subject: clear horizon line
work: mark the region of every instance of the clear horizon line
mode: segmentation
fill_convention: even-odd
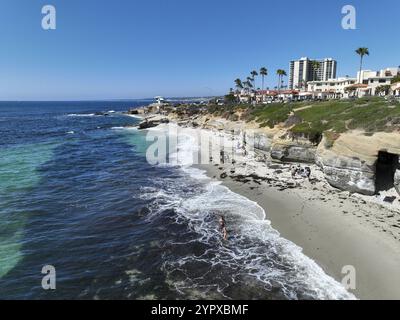
[[[12,100],[1,100],[0,98],[0,102],[91,102],[112,101],[137,101],[150,100],[154,100],[154,97],[150,97],[146,98],[124,98],[102,99],[60,99],[54,100],[40,99]],[[195,99],[206,98],[219,97],[219,95],[215,95],[217,96],[177,96],[167,97],[166,95],[165,99]]]

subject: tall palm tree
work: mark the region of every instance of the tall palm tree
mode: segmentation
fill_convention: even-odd
[[[268,74],[268,70],[264,67],[262,67],[261,69],[260,67],[259,73],[262,77],[262,102],[264,102],[264,84],[265,76],[269,75]]]
[[[247,80],[243,82],[243,85],[245,89],[248,94],[252,91],[251,90],[253,87],[251,80]],[[251,98],[250,99],[251,101]]]
[[[254,70],[249,74],[251,74],[253,81],[253,86],[256,87],[255,79],[257,75],[258,77],[258,72],[255,70]]]
[[[249,91],[251,90],[249,89],[255,87],[253,86],[254,78],[249,76],[245,79],[248,80],[245,82],[249,82],[247,83],[251,85],[248,85]]]
[[[262,76],[262,90],[264,90],[264,79],[268,74],[268,70],[264,67],[260,68],[259,74]]]
[[[282,69],[278,69],[276,72],[278,76],[279,80],[278,85],[278,91],[282,90],[281,89],[282,81],[284,80],[282,80],[284,76],[288,76],[287,75],[286,71]]]
[[[363,59],[365,55],[369,55],[369,49],[365,47],[360,47],[355,51],[360,57],[360,70],[358,82],[361,83],[361,76],[363,61]]]

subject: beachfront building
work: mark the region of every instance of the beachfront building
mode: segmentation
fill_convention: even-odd
[[[160,96],[157,96],[154,98],[155,102],[151,104],[150,103],[148,110],[155,113],[161,113],[163,107],[168,106],[169,106],[169,104],[164,98]]]
[[[360,84],[367,85],[363,88],[360,88],[358,96],[372,96],[377,95],[376,89],[381,86],[385,85],[390,86],[392,79],[400,73],[400,67],[394,68],[387,68],[379,71],[363,70],[357,74],[357,78]]]
[[[300,91],[296,90],[261,90],[256,92],[256,96],[255,97],[257,102],[260,103],[282,102],[293,101],[298,100]]]
[[[337,65],[337,61],[331,58],[319,59],[311,59],[307,57],[304,57],[298,60],[294,60],[290,62],[289,71],[289,89],[296,89],[306,91],[306,84],[310,81],[326,81],[336,77]],[[318,65],[313,64],[317,60]]]
[[[359,97],[381,95],[385,93],[378,93],[377,88],[383,86],[390,86],[393,78],[400,73],[400,68],[388,68],[379,71],[363,70],[357,74],[357,78],[351,78],[347,77],[334,79],[330,79],[326,81],[310,81],[307,85],[307,91],[313,94],[313,98],[324,99],[335,99],[353,97]]]
[[[307,92],[311,93],[314,98],[323,99],[337,99],[344,98],[348,97],[348,92],[346,92],[345,88],[356,84],[357,80],[356,78],[343,77],[341,78],[333,79],[329,79],[325,81],[312,81],[307,83]]]
[[[244,89],[236,91],[235,96],[239,101],[241,103],[249,103],[253,98],[254,100],[254,93],[245,89]]]

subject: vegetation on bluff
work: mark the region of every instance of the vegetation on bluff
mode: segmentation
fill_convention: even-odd
[[[262,127],[268,127],[272,128],[277,125],[285,126],[296,136],[303,136],[315,140],[321,137],[323,133],[333,139],[345,131],[356,129],[362,129],[368,134],[381,131],[391,132],[400,130],[400,102],[387,100],[380,97],[370,97],[354,100],[337,100],[310,102],[296,102],[284,104],[280,103],[264,105],[256,105],[236,104],[221,106],[209,106],[209,112],[231,120],[235,120],[239,119],[247,121],[256,121]]]

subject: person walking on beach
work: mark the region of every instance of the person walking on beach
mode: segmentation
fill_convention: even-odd
[[[293,179],[296,177],[297,170],[296,170],[295,166],[292,166],[291,169],[291,175]]]
[[[308,177],[308,180],[310,180],[311,172],[311,168],[310,167],[306,167],[305,170],[305,175],[307,179]]]
[[[221,164],[224,164],[225,162],[225,153],[222,149],[220,152],[220,160]]]

